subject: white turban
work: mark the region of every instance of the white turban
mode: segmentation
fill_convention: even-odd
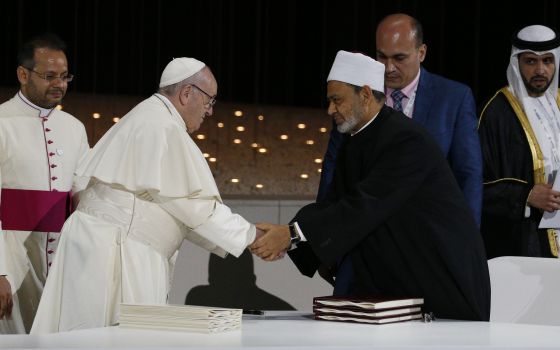
[[[385,66],[381,63],[368,56],[358,53],[353,53],[341,50],[337,54],[327,79],[327,81],[335,80],[351,84],[356,86],[361,87],[366,85],[375,91],[384,92],[384,78]]]
[[[161,77],[159,87],[163,87],[175,84],[182,81],[187,78],[192,76],[198,72],[206,65],[202,62],[193,58],[182,57],[173,59],[166,67],[163,72]]]

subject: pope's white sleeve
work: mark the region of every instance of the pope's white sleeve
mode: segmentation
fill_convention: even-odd
[[[5,242],[5,236],[4,231],[0,231],[0,276],[7,275],[7,270],[5,258],[7,253],[7,248]]]
[[[8,252],[7,249],[5,242],[5,234],[3,230],[2,229],[2,223],[0,220],[0,276],[5,275],[7,275],[6,257]],[[1,196],[2,180],[1,167],[0,169],[0,206],[1,204]]]
[[[229,207],[218,201],[215,197],[207,198],[173,198],[162,197],[152,193],[152,197],[169,213],[188,227],[192,231],[237,257],[241,255],[246,247],[254,241],[256,234],[256,229],[254,225],[248,222],[240,215],[232,213]]]
[[[81,163],[86,157],[90,150],[89,144],[87,139],[87,135],[84,129],[82,127],[81,131],[80,144],[79,146],[78,159],[76,163],[76,168],[78,168]],[[78,193],[86,188],[89,182],[90,178],[81,176],[74,175],[72,188],[72,192],[75,197],[75,201],[77,202]],[[75,175],[76,170],[74,168],[74,173]]]

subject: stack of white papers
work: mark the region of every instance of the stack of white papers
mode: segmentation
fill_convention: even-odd
[[[156,305],[134,304],[121,304],[119,326],[125,328],[134,328],[160,330],[169,330],[186,331],[206,333],[214,333],[239,329],[241,327],[242,309],[219,308],[185,305]]]

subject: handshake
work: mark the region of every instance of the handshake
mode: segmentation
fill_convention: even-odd
[[[249,247],[251,252],[266,261],[274,261],[284,257],[286,252],[291,246],[291,239],[290,230],[288,225],[278,225],[267,223],[257,223],[256,226],[257,230],[255,239]]]

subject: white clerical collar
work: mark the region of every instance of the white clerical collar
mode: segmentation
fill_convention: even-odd
[[[370,125],[375,118],[376,118],[379,113],[378,111],[364,126],[363,126],[357,131],[355,133],[351,133],[351,136],[354,136],[363,130],[369,125]]]
[[[31,107],[37,110],[39,110],[40,114],[40,117],[47,117],[51,112],[54,108],[47,109],[38,106],[33,103],[28,99],[25,96],[21,91],[18,91],[18,96],[27,104]]]

